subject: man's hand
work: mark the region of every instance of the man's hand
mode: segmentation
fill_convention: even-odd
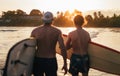
[[[64,70],[65,74],[64,72],[64,75],[67,74],[68,70],[67,65],[67,63],[63,65],[62,70]]]

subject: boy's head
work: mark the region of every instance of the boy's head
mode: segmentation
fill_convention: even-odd
[[[74,18],[74,24],[78,26],[82,26],[84,24],[84,20],[83,16],[79,15],[76,15]]]

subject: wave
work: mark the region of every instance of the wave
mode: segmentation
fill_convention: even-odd
[[[12,32],[17,31],[19,30],[0,30],[0,32]]]

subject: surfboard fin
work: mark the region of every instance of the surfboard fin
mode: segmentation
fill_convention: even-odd
[[[37,45],[32,45],[25,43],[24,42],[24,46],[27,47],[35,47]]]
[[[26,63],[19,60],[14,60],[16,61],[11,61],[11,64],[15,64],[15,65],[19,63],[24,65],[28,65]]]

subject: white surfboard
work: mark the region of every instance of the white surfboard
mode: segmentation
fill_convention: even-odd
[[[90,67],[101,71],[113,74],[120,75],[120,52],[116,50],[110,48],[94,42],[91,42],[89,45],[88,52],[89,50],[90,60]],[[67,55],[68,59],[70,58],[72,53],[72,49],[71,49],[67,51]],[[59,49],[58,44],[56,48],[58,54],[61,54]],[[65,36],[63,36],[65,43],[67,39],[67,35],[64,35]]]
[[[14,46],[13,45],[9,51],[6,62],[5,68],[3,74],[3,76],[31,76],[33,62],[34,58],[34,54],[36,49],[36,40],[34,39],[24,39],[24,40],[17,42]]]

